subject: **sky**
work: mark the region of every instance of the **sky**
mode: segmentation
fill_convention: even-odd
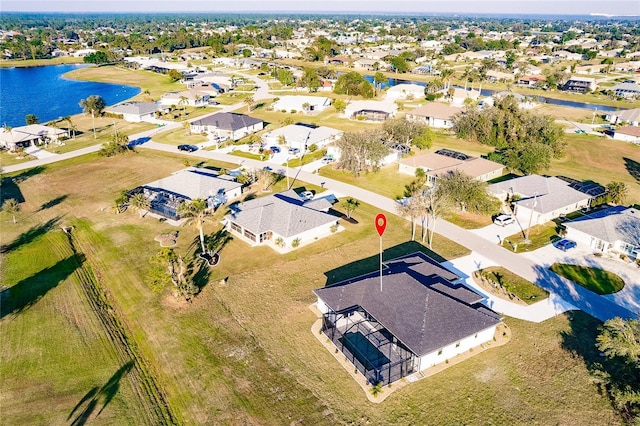
[[[153,13],[166,12],[236,12],[240,13],[253,12],[323,12],[398,13],[479,14],[534,14],[557,15],[587,15],[593,13],[615,15],[640,15],[640,0],[601,0],[597,1],[567,0],[534,0],[524,1],[502,0],[450,0],[446,1],[422,0],[389,0],[385,1],[375,0],[303,0],[293,1],[271,0],[186,0],[126,0],[1,0],[0,11],[5,12],[15,11],[28,12],[149,12]]]

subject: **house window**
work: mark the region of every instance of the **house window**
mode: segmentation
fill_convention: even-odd
[[[241,234],[242,234],[242,228],[237,224],[233,222],[231,222],[230,226],[232,230],[237,232]]]
[[[255,242],[256,240],[256,235],[245,229],[244,232],[244,236],[251,240]]]

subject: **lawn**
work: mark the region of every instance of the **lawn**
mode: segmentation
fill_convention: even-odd
[[[153,135],[153,141],[170,145],[190,144],[195,145],[206,142],[208,139],[207,137],[196,133],[191,133],[190,131],[188,135],[184,128],[179,128],[171,130],[157,133],[158,134]]]
[[[484,227],[492,223],[492,219],[490,215],[468,212],[464,212],[457,210],[451,212],[443,217],[444,219],[452,223],[465,229],[476,229]]]
[[[290,167],[298,167],[312,162],[323,158],[325,154],[325,150],[317,150],[313,152],[306,152],[302,158],[296,158],[289,160],[288,165]]]
[[[532,304],[548,298],[549,293],[545,290],[502,267],[487,267],[476,272],[477,277],[483,277],[489,285],[482,287],[488,289],[494,294],[501,294],[497,289],[504,289],[509,298],[513,295],[522,301],[527,304]]]
[[[504,238],[503,246],[517,253],[533,251],[551,243],[560,238],[557,234],[557,226],[555,222],[548,222],[540,225],[535,225],[530,228],[528,234],[528,241],[522,232]]]
[[[392,164],[381,168],[376,172],[365,173],[355,178],[350,172],[336,169],[334,165],[329,165],[320,169],[320,175],[337,180],[367,189],[383,196],[394,199],[403,197],[405,186],[413,181],[415,178],[411,176],[398,173],[396,164]]]
[[[252,247],[235,238],[222,249],[220,264],[204,273],[205,287],[193,303],[178,303],[169,289],[155,294],[145,283],[149,257],[160,249],[153,236],[178,229],[177,253],[189,259],[197,232],[193,227],[175,228],[164,222],[129,211],[118,215],[110,209],[118,192],[162,177],[182,167],[182,156],[146,150],[111,158],[89,155],[14,176],[25,201],[15,227],[3,213],[0,244],[13,244],[0,258],[6,267],[2,281],[12,288],[36,275],[38,284],[57,283],[38,273],[53,264],[58,274],[66,270],[59,261],[68,257],[58,246],[69,247],[59,225],[72,225],[77,250],[85,256],[88,270],[108,295],[111,313],[121,320],[131,344],[149,367],[153,381],[161,388],[178,424],[391,424],[620,424],[607,399],[599,394],[582,358],[598,356],[592,341],[597,322],[576,312],[570,321],[562,314],[538,325],[506,318],[512,334],[510,343],[484,352],[438,374],[402,388],[380,405],[370,403],[359,387],[309,331],[316,318],[308,306],[314,302],[313,289],[376,268],[380,239],[371,225],[378,210],[364,203],[352,214],[358,223],[343,223],[346,230],[282,256],[267,247]],[[111,377],[121,378],[123,364],[87,305],[79,284],[73,296],[67,281],[62,281],[13,318],[0,319],[3,419],[9,412],[13,424],[61,424],[90,389],[102,390]],[[155,424],[146,414],[144,402],[124,379],[108,391],[115,396],[96,420],[95,414],[88,420],[108,424]],[[427,248],[409,241],[410,224],[391,214],[383,242],[385,259]],[[450,259],[468,254],[466,249],[437,235],[434,240],[434,257]],[[204,223],[207,235],[220,228],[218,221]],[[220,219],[226,210],[220,208],[214,219]],[[12,186],[2,184],[2,192]]]
[[[621,290],[625,284],[621,277],[611,272],[597,268],[575,265],[558,263],[554,263],[550,268],[551,271],[566,278],[599,295],[603,295],[615,293]]]

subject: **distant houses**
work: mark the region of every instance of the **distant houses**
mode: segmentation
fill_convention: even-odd
[[[361,101],[353,101],[348,104],[344,112],[344,116],[348,118],[361,120],[380,121],[395,117],[398,110],[398,106],[395,102],[387,101],[363,100]]]
[[[119,116],[126,121],[131,122],[153,122],[156,118],[156,114],[169,112],[170,108],[154,102],[127,102],[106,108],[104,112],[114,115]]]
[[[343,132],[334,128],[323,126],[310,126],[298,124],[293,124],[276,129],[268,132],[263,135],[263,140],[270,146],[276,146],[283,142],[288,148],[296,148],[301,152],[306,151],[310,146],[314,145],[319,148],[323,148],[330,143],[340,138]]]
[[[31,125],[9,128],[0,128],[0,146],[10,151],[15,151],[19,149],[32,147],[53,142],[57,142],[66,137],[69,137],[69,133],[67,130],[39,124],[31,124]]]
[[[461,172],[466,174],[477,180],[486,181],[499,177],[503,174],[505,167],[504,165],[478,157],[473,157],[454,151],[444,149],[438,151],[417,156],[410,156],[400,160],[398,169],[399,173],[415,176],[417,169],[422,169],[425,173],[427,177],[427,184],[431,186],[435,184],[437,179],[455,171]]]
[[[452,106],[438,102],[430,102],[423,106],[407,112],[405,117],[409,120],[426,124],[434,128],[441,128],[448,129],[453,126],[453,120],[456,115],[462,112],[461,108]]]
[[[272,105],[273,109],[277,111],[310,113],[309,114],[322,112],[331,105],[330,99],[326,97],[314,96],[280,96]]]
[[[640,127],[636,126],[625,126],[620,128],[619,128],[614,131],[613,139],[629,142],[637,144],[640,144]]]

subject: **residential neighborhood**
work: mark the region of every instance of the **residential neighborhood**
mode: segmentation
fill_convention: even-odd
[[[520,1],[488,12],[470,4],[457,14],[428,4],[368,5],[297,5],[288,11],[269,4],[259,11],[247,1],[211,6],[157,4],[145,14],[124,5],[66,5],[50,11],[31,1],[9,3],[0,20],[0,122],[0,333],[3,337],[0,412],[14,424],[434,424],[634,424],[640,419],[638,349],[640,335],[640,22],[631,10],[576,12],[572,2],[557,2],[554,13]]]

